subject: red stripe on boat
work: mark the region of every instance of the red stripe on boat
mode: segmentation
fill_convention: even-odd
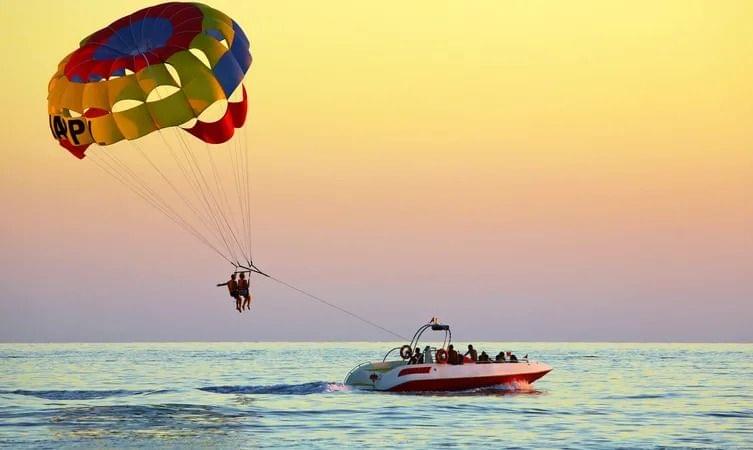
[[[423,374],[431,372],[431,368],[432,367],[428,366],[426,367],[419,367],[407,368],[403,369],[399,372],[398,377],[405,376],[403,375],[418,374]]]
[[[424,379],[408,381],[402,384],[392,387],[390,391],[406,392],[413,391],[455,391],[472,389],[512,383],[522,381],[531,383],[547,374],[550,370],[545,371],[525,374],[503,375],[480,377]],[[398,376],[403,375],[403,371],[412,369],[403,369]]]

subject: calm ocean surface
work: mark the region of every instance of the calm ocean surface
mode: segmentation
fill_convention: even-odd
[[[505,348],[551,364],[555,369],[528,390],[501,389],[454,394],[414,395],[354,391],[340,384],[350,368],[362,361],[380,359],[390,343],[207,343],[143,344],[0,344],[0,446],[12,448],[117,448],[128,447],[314,448],[392,447],[419,448],[439,447],[540,448],[753,448],[753,344],[711,344],[475,343],[477,348],[492,353]]]

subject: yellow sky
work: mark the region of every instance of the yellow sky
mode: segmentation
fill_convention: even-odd
[[[474,304],[508,294],[507,285],[518,297],[541,287],[533,278],[553,287],[531,296],[571,306],[579,315],[600,298],[635,281],[644,288],[646,315],[661,297],[668,310],[693,290],[698,316],[690,316],[677,333],[701,322],[707,300],[727,299],[728,315],[719,319],[719,333],[753,312],[741,299],[753,291],[753,241],[753,1],[589,1],[359,2],[217,1],[210,4],[239,21],[251,39],[254,61],[247,81],[250,91],[249,138],[253,147],[259,246],[268,259],[304,278],[297,265],[325,264],[325,278],[345,273],[354,284],[374,282],[370,264],[395,266],[393,277],[425,283],[463,271],[488,273],[490,265],[509,271],[504,286],[492,285]],[[2,3],[4,67],[0,74],[4,91],[0,199],[18,214],[4,222],[4,246],[23,259],[24,248],[38,244],[23,233],[50,236],[62,227],[69,233],[78,228],[76,220],[97,204],[111,237],[124,227],[157,246],[162,224],[139,227],[143,207],[114,183],[67,155],[48,135],[45,98],[47,82],[57,64],[87,33],[148,4],[140,1],[78,2],[15,1]],[[577,286],[558,270],[570,266],[568,275],[585,283],[593,272],[606,285],[598,292]],[[65,205],[51,213],[28,206],[46,202]],[[708,280],[692,288],[674,289],[703,276]],[[445,258],[464,263],[451,269],[439,262]],[[336,281],[321,288],[338,294]],[[667,278],[650,278],[659,270],[667,270]]]

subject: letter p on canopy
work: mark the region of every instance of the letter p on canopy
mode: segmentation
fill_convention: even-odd
[[[52,135],[57,140],[67,140],[69,144],[76,146],[85,146],[94,142],[93,138],[88,127],[85,119],[77,117],[76,118],[59,115],[49,115],[49,124]]]

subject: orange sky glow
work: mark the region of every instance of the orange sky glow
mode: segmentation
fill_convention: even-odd
[[[254,259],[266,270],[404,334],[437,315],[470,339],[507,340],[753,341],[753,36],[753,3],[745,1],[582,2],[297,2],[263,1],[210,3],[239,22],[251,39],[254,62],[245,82],[250,96],[247,136],[252,153]],[[255,280],[255,309],[241,316],[233,311],[225,292],[214,287],[229,272],[226,264],[92,165],[69,156],[50,136],[46,114],[46,88],[58,62],[89,33],[148,4],[142,1],[70,2],[53,11],[47,1],[8,2],[0,11],[8,37],[1,45],[4,54],[0,194],[0,341],[389,339],[380,333],[266,280]]]

